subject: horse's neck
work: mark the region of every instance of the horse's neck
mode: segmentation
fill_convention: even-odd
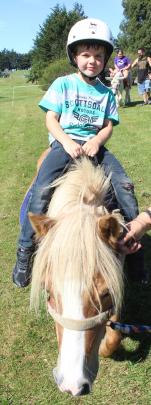
[[[117,80],[122,78],[122,73],[121,72],[117,72],[114,77],[116,81]]]

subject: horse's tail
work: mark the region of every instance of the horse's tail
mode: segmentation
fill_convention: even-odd
[[[76,201],[79,196],[79,202],[89,205],[101,206],[103,203],[106,195],[109,189],[110,185],[110,180],[111,176],[110,174],[107,178],[101,165],[95,166],[92,160],[86,157],[82,157],[81,159],[77,159],[70,168],[69,171],[60,178],[54,181],[51,186],[56,187],[62,184],[64,188],[64,193],[68,191],[68,187],[70,187],[70,193],[72,188],[72,194],[75,194]]]

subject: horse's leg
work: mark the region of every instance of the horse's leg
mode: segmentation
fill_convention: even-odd
[[[112,355],[118,348],[121,342],[122,338],[122,336],[120,332],[118,331],[116,331],[107,326],[105,335],[100,345],[99,352],[99,354],[103,356],[104,357],[108,357]],[[117,321],[117,316],[115,315],[114,314],[111,318],[112,321],[115,322]]]
[[[130,97],[130,89],[128,85],[126,88],[125,86],[125,104],[129,104],[131,102]]]
[[[119,106],[119,96],[117,92],[115,97],[116,101],[116,105],[118,109]]]
[[[118,91],[118,96],[117,94],[118,98],[118,107],[123,105],[122,94],[122,92],[120,88]]]
[[[123,80],[121,80],[120,83],[119,87],[120,101],[119,100],[120,106],[123,106],[123,91],[124,89]]]

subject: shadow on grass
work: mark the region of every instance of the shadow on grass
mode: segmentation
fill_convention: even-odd
[[[145,266],[147,270],[148,274],[149,281],[147,285],[137,283],[133,283],[127,280],[126,282],[125,295],[125,302],[123,310],[122,318],[122,322],[132,324],[140,325],[142,324],[151,326],[151,236],[145,235],[143,239],[143,243],[145,252]],[[132,333],[129,335],[123,335],[123,340],[129,336],[131,340],[137,342],[137,348],[131,351],[126,349],[122,346],[119,349],[112,357],[115,361],[125,361],[127,360],[133,363],[143,362],[148,355],[151,345],[151,333],[145,332],[137,334]]]
[[[143,100],[135,100],[137,101],[132,101],[124,106],[122,107],[124,108],[128,108],[138,106],[143,106],[141,107],[145,106],[143,104]]]

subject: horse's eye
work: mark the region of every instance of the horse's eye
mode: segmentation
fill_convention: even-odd
[[[101,295],[102,300],[103,299],[108,298],[110,298],[110,294],[108,290],[106,291],[104,291]]]
[[[110,292],[109,290],[104,290],[101,295],[100,299],[101,299],[102,310],[104,311],[109,310],[112,306],[112,301],[111,297]]]

